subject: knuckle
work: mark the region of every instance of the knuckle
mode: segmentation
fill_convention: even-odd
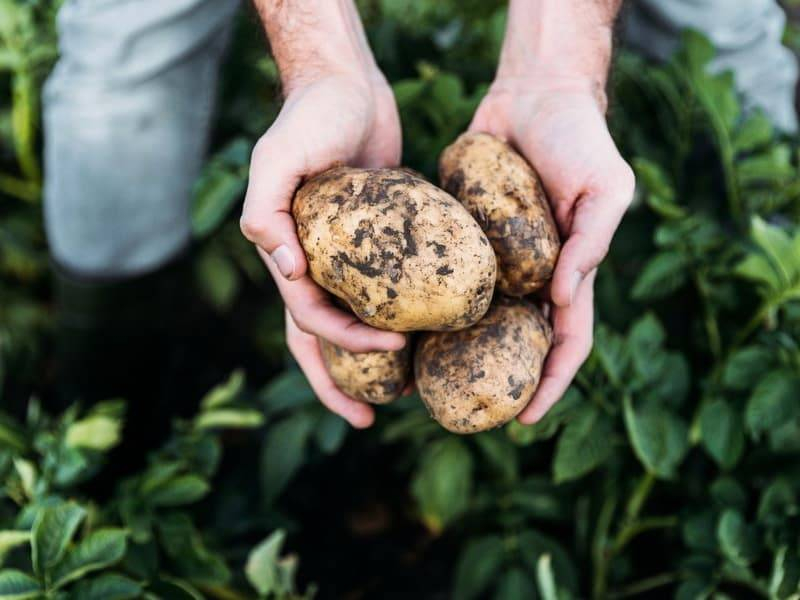
[[[240,229],[245,238],[255,243],[264,239],[268,234],[268,228],[264,223],[250,216],[243,215],[240,220]]]

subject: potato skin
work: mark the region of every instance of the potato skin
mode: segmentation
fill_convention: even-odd
[[[489,308],[496,278],[496,258],[485,234],[463,206],[448,194],[410,171],[403,169],[362,169],[335,167],[309,180],[295,195],[293,209],[298,235],[307,257],[311,277],[321,286],[344,301],[361,320],[377,328],[401,332],[419,330],[458,330],[477,322]]]
[[[473,433],[501,426],[517,416],[531,399],[538,386],[544,361],[552,343],[552,330],[548,321],[536,306],[524,299],[498,297],[481,321],[468,329],[455,332],[435,332],[423,334],[417,346],[414,365],[417,388],[432,417],[448,430],[460,434]]]
[[[411,346],[409,338],[405,347],[398,351],[378,351],[362,353],[353,353],[320,338],[320,344],[323,360],[328,371],[338,388],[347,395],[355,399],[374,404],[386,404],[398,398],[409,381],[411,366]]]
[[[497,288],[506,295],[523,296],[540,289],[552,276],[560,249],[560,240],[548,201],[538,175],[526,161],[505,142],[486,133],[465,133],[443,151],[439,164],[441,186],[464,204],[489,237],[498,259]]]

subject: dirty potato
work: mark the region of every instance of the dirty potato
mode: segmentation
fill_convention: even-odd
[[[417,346],[414,363],[416,386],[431,415],[445,428],[456,433],[474,433],[503,425],[518,415],[531,399],[538,385],[544,360],[550,348],[552,337],[550,324],[538,308],[526,300],[501,297],[496,299],[482,320],[470,328],[455,332],[435,332],[423,334]]]
[[[307,257],[311,277],[321,286],[344,301],[361,320],[377,328],[401,332],[417,330],[455,330],[470,326],[484,315],[491,301],[496,277],[496,258],[485,234],[463,206],[449,195],[410,171],[403,169],[362,169],[336,167],[310,180],[298,190],[293,203],[293,214],[297,224],[298,235]]]
[[[347,395],[355,399],[374,404],[386,404],[398,398],[409,381],[411,366],[411,357],[410,344],[408,339],[405,347],[398,351],[377,351],[361,353],[351,352],[320,338],[320,345],[324,363],[336,386]]]
[[[560,241],[547,198],[538,176],[528,163],[505,142],[486,133],[464,133],[441,154],[439,165],[440,178],[443,188],[464,204],[486,233],[496,253],[498,262],[497,288],[506,295],[522,296],[533,292],[542,287],[552,276],[560,248]]]

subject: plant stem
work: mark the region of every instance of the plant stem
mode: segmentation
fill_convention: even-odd
[[[621,529],[615,539],[614,552],[619,553],[629,541],[640,534],[650,530],[675,527],[679,521],[677,516],[664,516],[660,517],[653,517],[639,520],[629,524]]]
[[[605,499],[598,516],[594,539],[592,545],[592,561],[594,566],[593,573],[592,597],[598,600],[606,597],[607,577],[608,568],[613,557],[608,546],[608,534],[616,505],[616,494],[612,493]]]
[[[712,354],[715,359],[719,359],[722,353],[722,345],[720,332],[716,317],[711,307],[709,286],[704,274],[695,273],[693,277],[697,288],[703,301],[704,323],[709,342],[710,349]]]
[[[674,572],[665,572],[627,585],[616,591],[611,592],[607,598],[616,599],[625,598],[637,595],[668,584],[678,581],[679,577],[678,573]]]
[[[28,181],[4,174],[0,174],[0,192],[27,202],[34,203],[40,199],[41,193],[41,189],[39,184],[33,181]]]
[[[646,472],[639,481],[626,506],[625,520],[629,522],[636,520],[640,512],[650,493],[655,482],[655,477],[651,472]]]

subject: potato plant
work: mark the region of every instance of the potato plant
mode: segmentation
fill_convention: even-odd
[[[350,592],[375,597],[404,591],[420,597],[518,599],[609,598],[797,598],[800,591],[800,471],[800,193],[797,140],[778,133],[760,112],[743,113],[731,76],[706,71],[714,49],[700,36],[688,32],[680,51],[665,65],[653,65],[623,49],[616,57],[609,113],[616,141],[638,177],[637,197],[597,278],[595,347],[568,394],[533,428],[515,425],[465,438],[443,431],[415,397],[381,407],[375,429],[356,433],[320,407],[301,375],[284,358],[279,303],[256,256],[237,231],[236,213],[246,181],[249,149],[276,111],[274,65],[266,58],[253,19],[242,17],[225,73],[213,152],[196,189],[193,218],[197,243],[194,266],[198,293],[231,328],[247,329],[259,354],[252,362],[273,367],[242,390],[236,378],[218,400],[206,400],[195,419],[184,419],[172,440],[137,471],[116,478],[110,448],[125,445],[119,403],[106,403],[51,418],[29,395],[52,396],[47,366],[51,314],[41,222],[37,91],[54,56],[53,1],[0,2],[0,403],[10,414],[0,425],[0,515],[3,598],[88,596],[91,590],[120,589],[118,597],[158,597],[161,584],[210,597],[302,597],[290,583],[295,564],[279,557],[283,528],[288,548],[302,552],[300,579],[319,583],[320,597],[341,597]],[[464,131],[493,74],[506,11],[501,2],[406,0],[359,1],[378,61],[393,84],[404,125],[404,163],[435,181],[439,153]],[[319,530],[301,509],[305,501],[321,511],[320,490],[343,490],[346,500]],[[339,558],[336,570],[326,570],[326,550]],[[375,550],[401,547],[395,561]],[[365,546],[356,566],[346,558]]]

